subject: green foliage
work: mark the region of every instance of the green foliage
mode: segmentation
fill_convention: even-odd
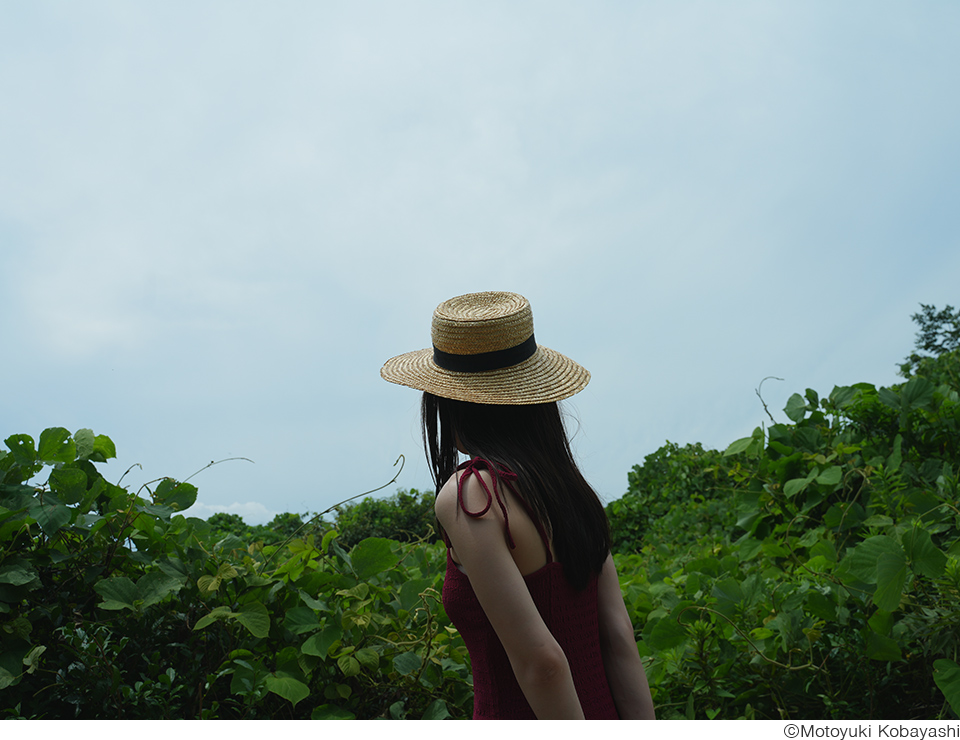
[[[290,513],[282,513],[275,516],[271,522],[265,525],[247,525],[239,515],[220,512],[208,517],[207,522],[211,527],[211,537],[217,541],[229,536],[235,536],[248,545],[255,543],[279,545],[290,539],[299,536],[304,537],[310,534],[321,537],[330,526],[322,520],[314,520],[309,518],[305,523],[301,515]]]
[[[916,341],[916,349],[934,355],[940,355],[960,348],[960,312],[949,305],[939,311],[932,305],[921,304],[922,311],[912,316],[913,321],[919,325]]]
[[[628,493],[648,511],[640,541],[619,549],[618,565],[661,717],[910,719],[957,717],[957,659],[960,652],[960,523],[957,432],[960,404],[956,387],[917,375],[899,386],[878,389],[868,384],[836,388],[824,399],[811,389],[791,397],[784,411],[791,424],[775,424],[732,443],[722,455],[705,456],[710,465],[698,469],[699,450],[669,446],[649,458],[653,471],[635,470],[637,483],[652,482],[656,489]],[[735,526],[703,528],[705,470],[716,479],[714,499],[733,512]],[[940,369],[957,369],[955,353],[937,357]]]
[[[328,522],[320,515],[280,513],[267,525],[247,525],[239,515],[223,513],[212,514],[207,520],[212,529],[212,537],[217,540],[233,535],[246,544],[281,544],[289,539],[311,535],[321,539],[328,531],[336,530],[340,546],[348,548],[369,537],[387,538],[400,542],[436,542],[434,503],[434,496],[414,489],[399,490],[393,496],[382,498],[367,497],[359,501],[340,504],[333,508],[334,517],[332,522]]]
[[[626,552],[638,548],[644,536],[652,527],[666,519],[674,522],[678,516],[694,526],[681,530],[675,530],[671,538],[679,537],[688,542],[696,542],[709,531],[728,529],[733,523],[730,507],[716,504],[726,496],[730,486],[724,473],[725,469],[721,453],[711,450],[706,450],[698,443],[681,447],[668,441],[664,446],[646,457],[643,465],[634,466],[628,476],[628,491],[622,498],[610,503],[607,508],[611,529],[612,546],[615,551]],[[689,516],[690,507],[697,507],[699,515],[694,518]]]
[[[939,359],[945,355],[955,355],[960,348],[960,312],[949,305],[939,311],[932,305],[921,304],[921,311],[911,317],[919,328],[916,336],[915,349],[900,366],[900,374],[907,379],[919,374],[926,377],[936,384],[949,383],[954,387],[958,387],[959,377],[955,358],[946,358],[945,363]]]
[[[334,527],[339,533],[340,542],[350,546],[368,537],[380,537],[393,539],[402,542],[421,541],[436,542],[434,503],[434,494],[411,489],[407,491],[398,491],[394,496],[386,498],[365,498],[357,502],[342,505],[336,508]]]
[[[269,526],[272,540],[250,539],[239,516],[215,515],[212,524],[177,513],[195,503],[197,492],[191,484],[164,479],[136,494],[106,481],[95,465],[116,455],[112,441],[87,430],[48,429],[35,441],[27,435],[10,436],[0,454],[0,691],[6,707],[17,707],[17,716],[53,718],[282,718],[465,717],[472,709],[467,651],[438,604],[446,557],[442,546],[369,537],[344,547],[333,530],[316,537],[296,515],[281,515]],[[43,485],[31,482],[44,471],[50,471]]]

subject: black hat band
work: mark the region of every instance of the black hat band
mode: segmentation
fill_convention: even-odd
[[[516,365],[533,356],[537,349],[537,345],[533,334],[521,344],[505,349],[469,355],[460,355],[444,352],[433,346],[433,359],[438,366],[449,371],[471,373],[495,370]]]

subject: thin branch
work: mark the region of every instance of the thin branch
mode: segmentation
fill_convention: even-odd
[[[776,421],[770,412],[761,394],[761,389],[763,384],[766,380],[773,379],[783,382],[784,379],[774,376],[766,376],[761,382],[755,392],[760,400],[766,413],[772,422],[776,425]]]
[[[133,468],[137,467],[143,470],[142,465],[138,463],[135,463],[127,469],[127,471],[122,475],[117,484],[118,488],[122,482],[123,478],[133,470]]]
[[[768,663],[785,669],[791,671],[796,671],[810,668],[823,673],[823,668],[812,663],[796,666],[784,664],[767,657],[750,639],[736,623],[725,615],[718,611],[704,606],[692,605],[682,609],[678,615],[677,620],[679,623],[679,617],[685,612],[692,609],[711,613],[727,621],[730,625],[750,646],[760,658]]]
[[[405,464],[405,457],[401,454],[394,463],[395,466],[400,463],[400,467],[390,481],[374,489],[360,493],[337,503],[320,513],[315,515],[306,521],[282,542],[277,547],[274,551],[262,564],[257,575],[261,575],[266,567],[277,553],[288,543],[292,540],[305,528],[325,515],[340,506],[353,500],[379,491],[395,482],[401,473]]]
[[[153,498],[154,494],[149,487],[150,485],[161,482],[165,480],[174,480],[178,486],[185,483],[205,470],[215,465],[225,462],[237,460],[243,460],[255,464],[254,461],[244,457],[233,457],[224,459],[217,461],[212,461],[208,464],[195,472],[185,479],[181,481],[165,476],[143,483],[137,491],[138,496],[145,489]],[[143,467],[136,463],[130,470],[134,467]]]
[[[230,457],[232,458],[227,458],[217,461],[212,461],[208,464],[191,475],[182,481],[183,483],[187,482],[200,473],[213,466],[222,463],[230,461],[241,460],[255,464],[253,461],[245,457]]]

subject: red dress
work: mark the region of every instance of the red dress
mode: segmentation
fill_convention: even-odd
[[[552,559],[548,540],[542,527],[528,508],[544,542],[548,561],[541,569],[524,577],[528,590],[547,627],[566,655],[581,706],[587,719],[619,719],[605,674],[599,641],[597,590],[597,576],[593,576],[585,589],[577,591],[569,583],[564,574],[562,565]],[[471,657],[474,685],[474,719],[536,719],[517,682],[507,655],[476,597],[468,578],[451,559],[448,542],[447,565],[442,597],[447,614],[463,638]],[[470,473],[479,476],[479,469],[489,469],[493,477],[493,491],[487,490],[488,504],[481,512],[468,512],[458,494],[460,507],[467,515],[478,517],[486,513],[494,498],[506,516],[506,511],[497,489],[498,478],[517,496],[511,482],[517,476],[507,471],[499,470],[482,459],[475,458],[458,468],[467,470],[460,480],[459,490]],[[506,517],[508,542],[514,547]]]

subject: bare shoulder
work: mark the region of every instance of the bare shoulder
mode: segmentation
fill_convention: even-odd
[[[435,500],[435,513],[440,524],[446,529],[450,526],[455,519],[458,507],[457,477],[456,473],[442,486]]]
[[[440,523],[446,529],[451,528],[463,512],[470,513],[465,519],[475,519],[484,518],[497,507],[492,505],[493,478],[490,472],[478,471],[480,478],[475,474],[468,475],[465,471],[458,471],[445,482],[437,496],[435,503],[435,512]]]

